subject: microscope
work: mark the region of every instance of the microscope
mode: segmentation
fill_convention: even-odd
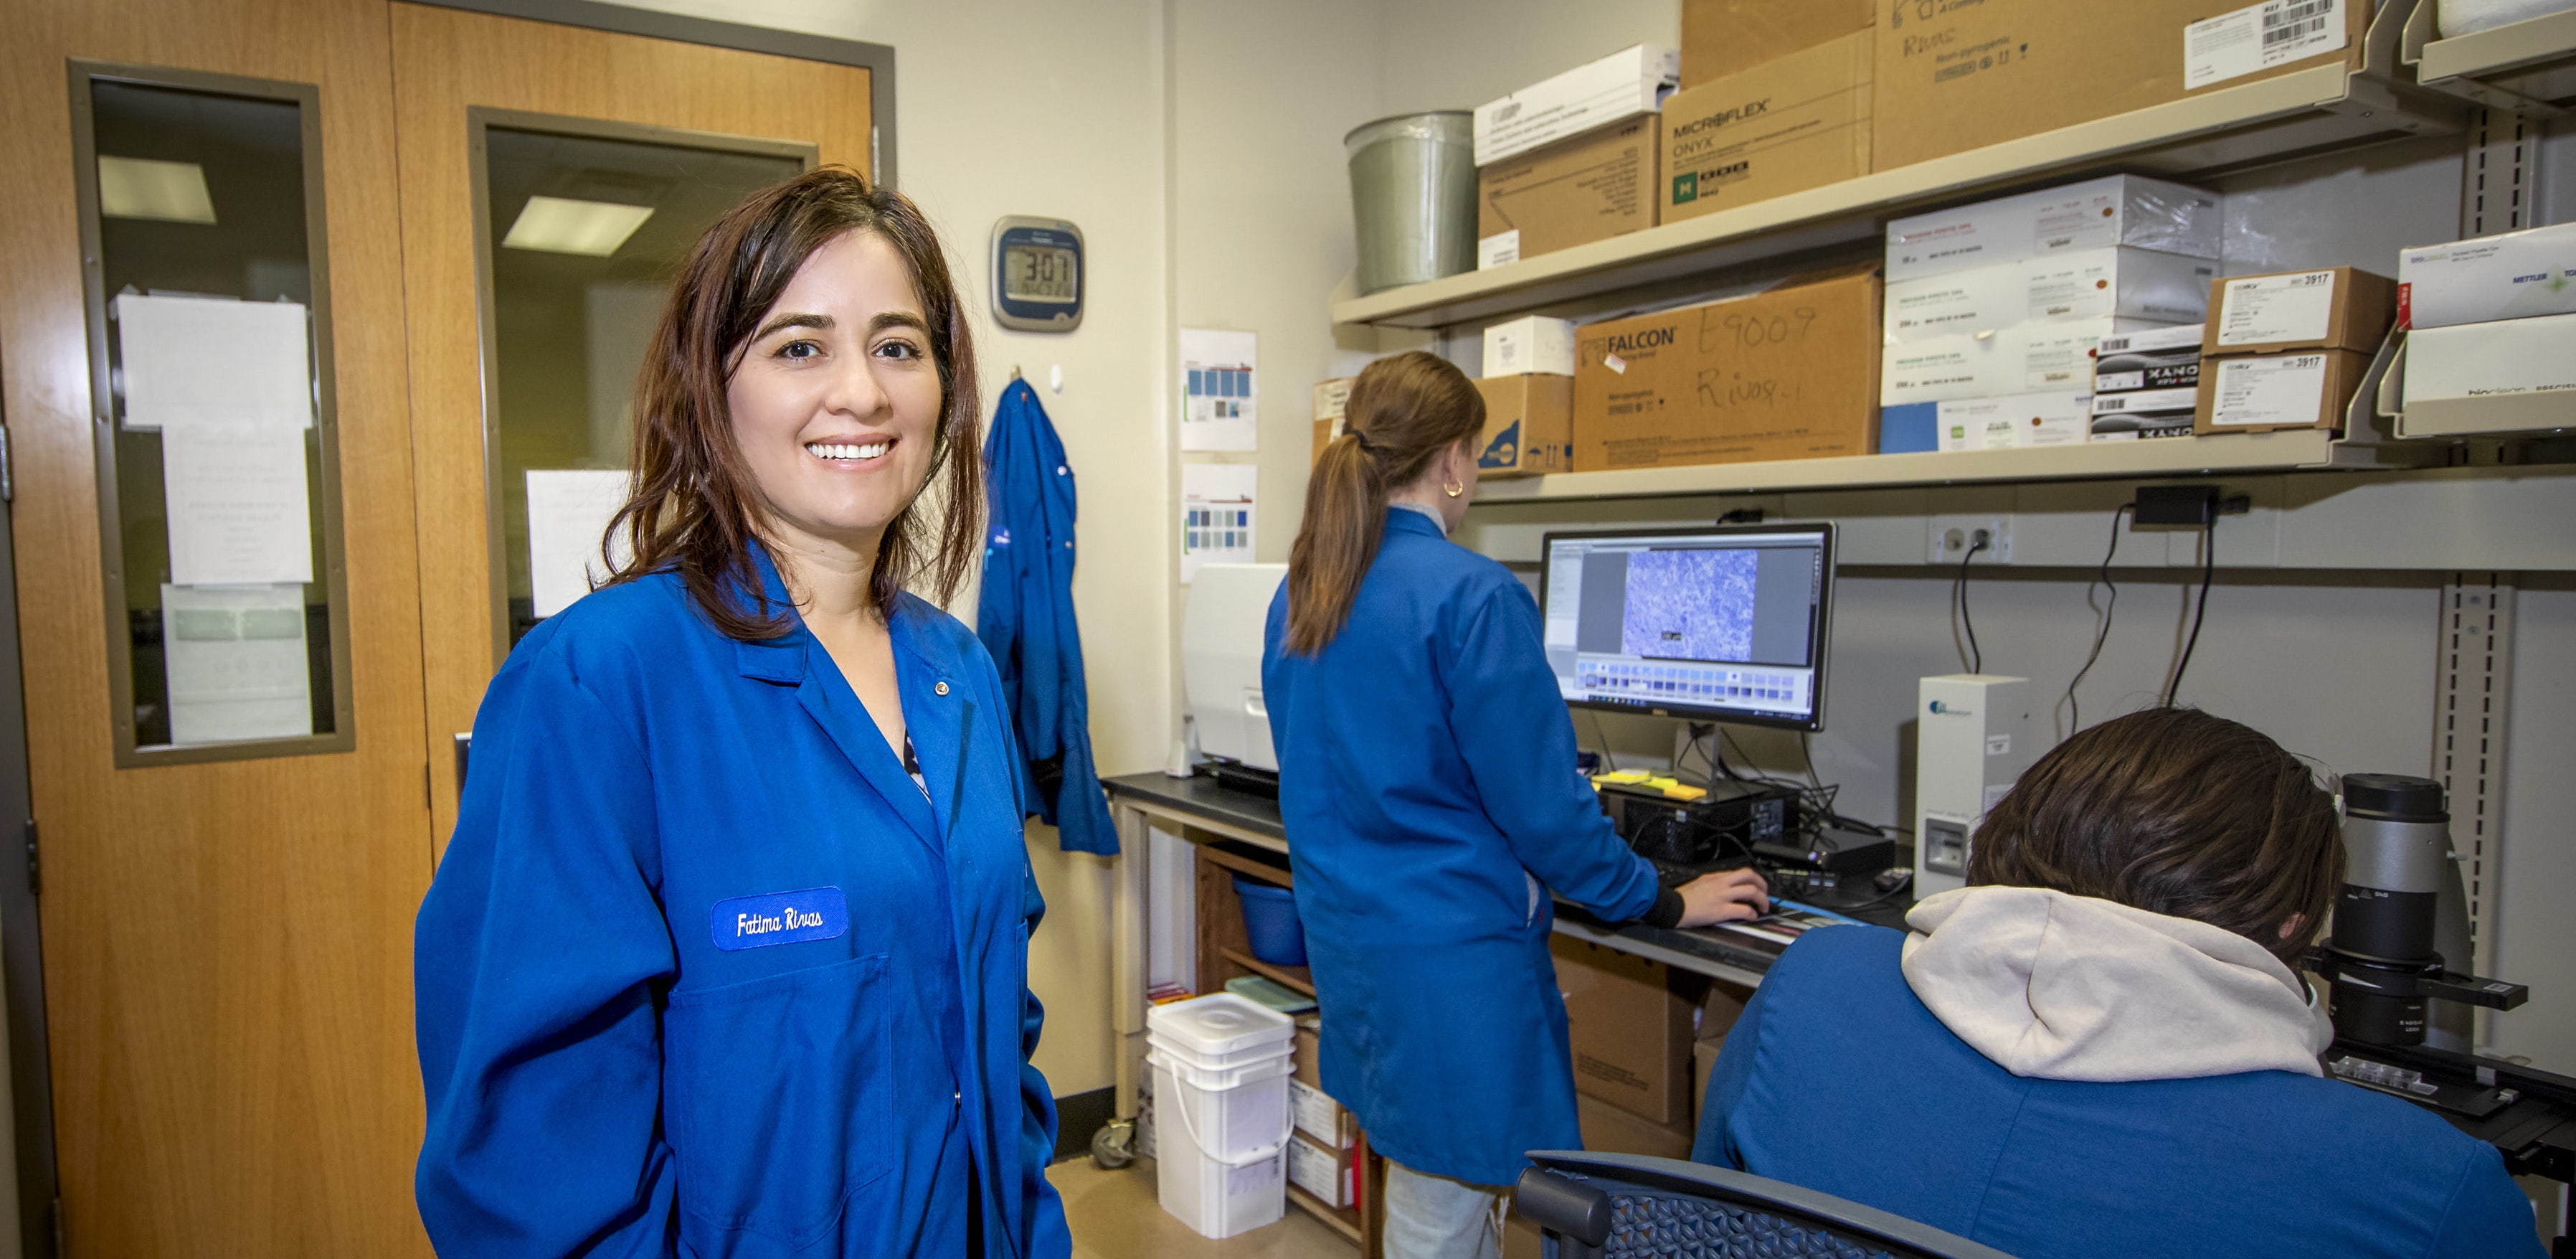
[[[2336,1039],[2323,1057],[2334,1076],[2432,1110],[2464,1132],[2497,1147],[2510,1173],[2576,1183],[2576,1079],[2471,1053],[2472,1006],[2509,1011],[2528,1000],[2525,986],[2450,969],[2470,955],[2467,902],[2449,833],[2444,787],[2430,779],[2384,774],[2351,774],[2341,782],[2346,869],[2326,944],[2310,953],[2309,969],[2325,981]],[[2576,1254],[2563,1235],[2555,1254]]]

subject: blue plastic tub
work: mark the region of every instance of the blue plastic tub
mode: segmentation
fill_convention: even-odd
[[[1305,941],[1292,890],[1237,876],[1232,881],[1238,892],[1252,956],[1265,963],[1278,966],[1304,967],[1309,963]]]

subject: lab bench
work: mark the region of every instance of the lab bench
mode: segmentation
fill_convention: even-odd
[[[1211,777],[1176,778],[1154,771],[1105,780],[1125,859],[1119,862],[1114,907],[1114,1028],[1119,1037],[1116,1115],[1131,1120],[1138,1114],[1148,988],[1150,832],[1158,828],[1191,843],[1196,993],[1220,992],[1229,979],[1258,974],[1309,996],[1314,990],[1308,970],[1261,963],[1250,951],[1231,878],[1236,873],[1292,887],[1287,833],[1276,799],[1226,788]],[[1734,984],[1756,986],[1778,954],[1707,931],[1609,923],[1559,898],[1555,907],[1554,932]],[[1375,1259],[1377,1230],[1373,1208],[1383,1183],[1383,1160],[1367,1155],[1363,1133],[1363,1211],[1332,1208],[1291,1185],[1290,1202],[1323,1220],[1359,1246],[1365,1259]],[[1900,895],[1850,912],[1855,917],[1899,928],[1911,898]]]

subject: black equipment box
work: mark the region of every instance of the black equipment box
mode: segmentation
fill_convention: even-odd
[[[1776,844],[1796,831],[1797,793],[1774,785],[1721,780],[1701,800],[1685,801],[1672,798],[1653,788],[1612,783],[1599,785],[1599,798],[1615,829],[1639,856],[1674,866],[1697,867],[1753,856],[1764,843]]]
[[[1848,830],[1829,826],[1818,828],[1810,835],[1791,834],[1753,846],[1757,864],[1785,870],[1793,869],[1832,874],[1844,878],[1876,874],[1895,865],[1895,841],[1889,836],[1862,830]]]

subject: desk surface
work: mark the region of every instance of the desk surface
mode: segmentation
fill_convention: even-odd
[[[1637,923],[1611,924],[1560,898],[1556,906],[1555,931],[1698,972],[1738,982],[1756,982],[1779,953],[1728,933],[1698,929],[1664,929]],[[1188,820],[1197,819],[1286,842],[1285,830],[1276,799],[1227,789],[1208,776],[1178,779],[1154,772],[1108,779],[1104,784],[1114,802]],[[1900,929],[1912,898],[1902,895],[1858,910],[1835,910],[1863,920]]]

